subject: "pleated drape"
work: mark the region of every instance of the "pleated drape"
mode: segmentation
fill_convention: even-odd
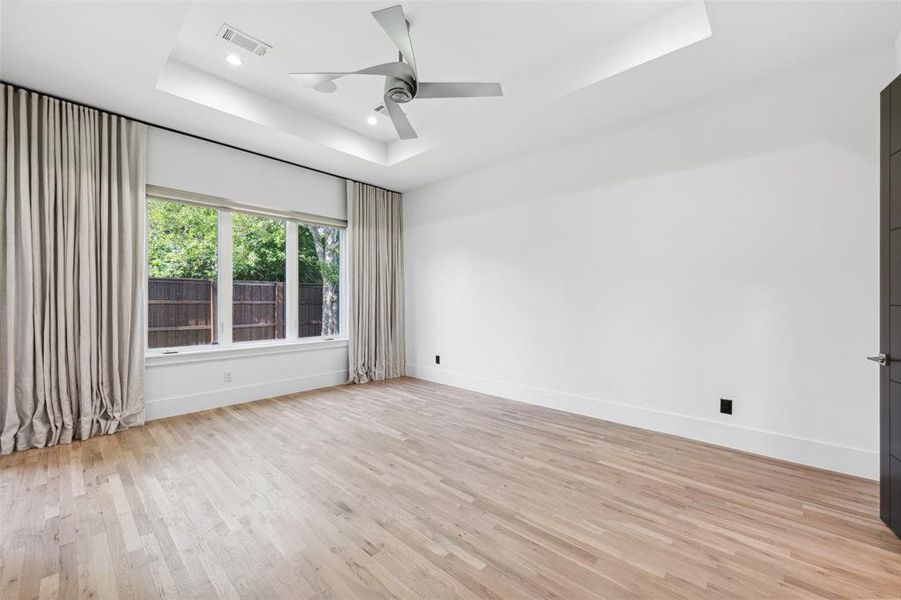
[[[143,248],[145,212],[145,125],[0,83],[0,287],[0,453],[64,443],[143,424],[144,328],[145,310]]]
[[[403,256],[402,225],[402,195],[349,180],[347,185],[351,255],[349,272],[350,294],[349,306],[350,318],[349,369],[351,382],[358,383],[403,376],[405,367]]]

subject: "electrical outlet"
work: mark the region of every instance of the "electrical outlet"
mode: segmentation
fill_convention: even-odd
[[[720,413],[725,414],[731,415],[733,412],[733,401],[730,399],[720,398]]]
[[[440,365],[440,355],[435,355],[435,363],[436,365]]]
[[[232,381],[232,372],[230,371],[224,371],[224,382],[227,383],[231,383]]]

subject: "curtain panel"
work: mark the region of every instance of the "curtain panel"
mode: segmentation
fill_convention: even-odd
[[[144,265],[143,252],[145,220],[145,126],[123,118],[0,83],[0,319],[0,453],[70,442],[144,423],[143,387],[145,338]]]
[[[349,372],[351,382],[359,383],[403,376],[405,367],[404,300],[402,223],[402,198],[400,194],[357,182],[347,181],[347,191],[349,208],[350,252],[349,282],[350,286],[349,307],[350,317]]]

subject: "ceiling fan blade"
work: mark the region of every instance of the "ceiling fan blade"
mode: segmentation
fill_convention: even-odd
[[[332,93],[338,89],[333,80],[349,75],[374,75],[392,77],[412,83],[415,77],[410,66],[401,62],[392,62],[378,65],[351,72],[307,73],[289,73],[290,76],[303,85],[324,93]]]
[[[412,68],[408,65],[402,62],[390,62],[355,71],[348,74],[367,75],[379,75],[392,77],[405,80],[410,80],[414,78],[414,74]]]
[[[477,83],[455,82],[419,82],[416,98],[450,98],[473,97],[493,97],[504,96],[500,83]]]
[[[350,72],[297,73],[290,73],[289,75],[296,80],[307,85],[313,86],[342,77],[355,74],[391,76],[403,79],[408,79],[412,74],[412,69],[404,63],[400,62],[389,62]]]
[[[416,139],[418,136],[402,109],[397,103],[386,100],[385,106],[398,134],[401,139]]]
[[[320,86],[329,87],[325,84],[331,83],[333,80],[350,74],[345,72],[333,72],[331,73],[290,73],[289,75],[304,86],[316,88],[316,87]]]
[[[387,34],[398,49],[403,58],[410,65],[415,75],[416,69],[412,43],[410,35],[408,22],[401,5],[398,5],[375,11],[371,13],[375,19]]]

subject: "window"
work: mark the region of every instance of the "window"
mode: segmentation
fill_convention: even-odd
[[[168,201],[147,200],[148,308],[148,348],[157,348],[214,344],[217,340],[216,313],[217,295],[217,213],[214,209]]]
[[[192,203],[193,196],[173,193],[174,200],[153,195],[148,191],[147,213],[148,307],[148,348],[166,352],[190,346],[239,346],[244,343],[337,337],[341,335],[340,293],[342,274],[340,262],[344,233],[342,226],[307,222],[291,218],[289,213],[281,217],[240,210],[228,203],[220,207]]]
[[[301,225],[298,229],[299,320],[298,333],[300,337],[320,336],[331,337],[338,335],[340,326],[339,301],[340,267],[340,228],[318,225]]]
[[[286,310],[285,301],[286,247],[286,227],[283,220],[236,212],[232,214],[233,280],[232,309],[233,342],[285,339]]]

